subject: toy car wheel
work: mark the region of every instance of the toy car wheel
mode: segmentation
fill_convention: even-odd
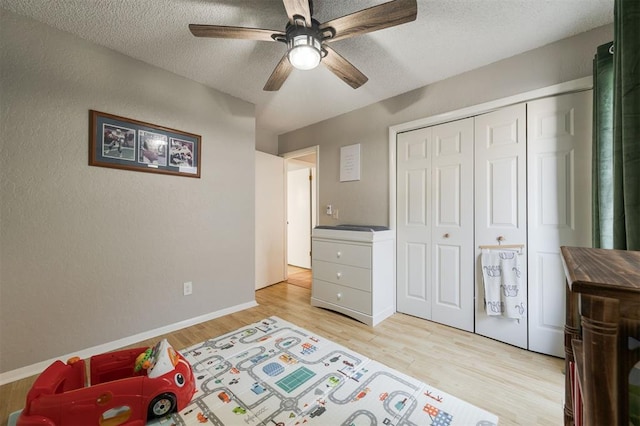
[[[174,411],[176,407],[176,400],[173,394],[166,393],[156,396],[152,401],[149,406],[148,411],[148,419],[162,417]]]

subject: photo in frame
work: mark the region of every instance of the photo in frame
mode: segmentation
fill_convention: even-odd
[[[201,136],[186,132],[140,121],[92,110],[90,110],[89,165],[121,169],[200,178]]]

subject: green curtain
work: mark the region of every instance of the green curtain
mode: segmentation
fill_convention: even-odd
[[[615,86],[614,97],[614,157],[613,162],[614,178],[614,216],[613,239],[614,248],[621,249],[640,250],[640,0],[619,0],[615,2],[614,19],[614,82]]]
[[[608,45],[599,46],[594,63],[594,143],[593,170],[594,176],[593,239],[594,247],[634,250],[640,250],[640,29],[640,0],[616,0],[614,8],[613,77],[612,83],[608,83],[608,67],[604,51]],[[612,84],[612,102],[607,94],[607,84]]]
[[[613,42],[597,47],[597,52],[593,62],[594,66],[593,74],[594,84],[593,95],[594,99],[593,106],[593,177],[592,181],[593,195],[593,207],[592,211],[593,225],[593,246],[600,248],[613,248],[613,97],[614,89]]]

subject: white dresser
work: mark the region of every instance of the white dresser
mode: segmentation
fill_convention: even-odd
[[[367,227],[362,227],[363,230],[351,230],[359,228],[337,226],[330,229],[314,229],[312,235],[312,271],[313,277],[311,305],[333,310],[345,314],[370,326],[374,326],[395,312],[395,285],[393,267],[394,243],[392,230],[374,231]]]

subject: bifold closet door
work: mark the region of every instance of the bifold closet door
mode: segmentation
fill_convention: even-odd
[[[474,306],[473,231],[473,118],[433,126],[432,136],[433,144],[432,167],[433,178],[432,201],[432,261],[431,278],[434,286],[433,290],[432,319],[437,322],[468,331],[473,331],[474,327],[473,304]]]
[[[566,284],[559,246],[591,246],[591,184],[592,90],[532,101],[528,103],[527,117],[528,121],[528,195],[529,201],[528,216],[529,262],[529,346],[530,350],[564,358],[565,290]]]
[[[397,215],[396,234],[397,260],[396,265],[397,311],[430,320],[432,316],[431,282],[429,278],[431,267],[431,189],[432,185],[431,168],[432,128],[425,128],[397,134]]]
[[[484,289],[481,265],[481,251],[478,245],[522,244],[523,248],[519,256],[521,273],[520,290],[526,302],[527,288],[527,266],[526,245],[527,241],[526,156],[526,104],[519,104],[475,117],[475,250],[476,278],[475,333],[523,348],[527,349],[527,322],[526,311],[523,319],[519,320],[487,315],[484,306]]]
[[[465,119],[400,134],[397,141],[397,193],[398,197],[397,232],[397,259],[398,311],[469,331],[473,330],[473,119]]]

